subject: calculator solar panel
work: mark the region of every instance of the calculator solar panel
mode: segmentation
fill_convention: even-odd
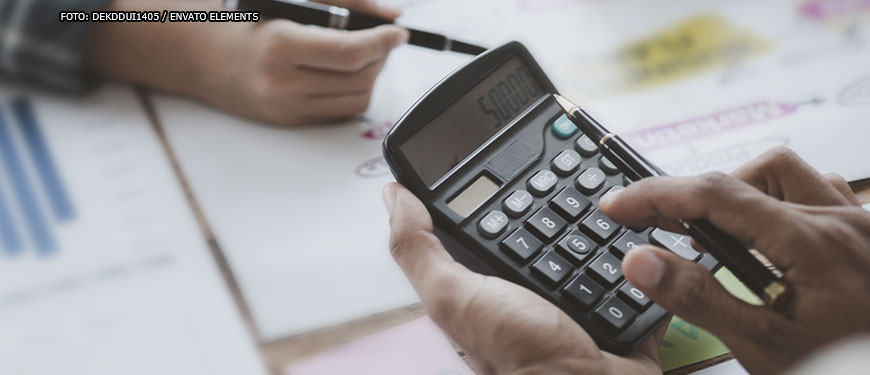
[[[639,244],[653,243],[712,270],[719,266],[715,259],[692,248],[688,237],[654,228],[625,228],[611,220],[598,209],[598,198],[609,190],[620,189],[630,183],[618,169],[598,152],[598,148],[569,121],[551,95],[556,89],[523,46],[515,41],[483,54],[450,75],[429,92],[399,121],[384,142],[384,154],[397,180],[419,197],[432,215],[437,234],[453,257],[476,271],[498,276],[526,287],[554,303],[585,328],[602,349],[624,354],[637,346],[667,319],[667,312],[626,281],[622,274],[621,262],[626,253]]]

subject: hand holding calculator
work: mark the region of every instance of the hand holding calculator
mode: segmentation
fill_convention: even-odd
[[[513,42],[479,56],[434,87],[398,123],[384,141],[384,154],[397,180],[422,200],[432,216],[436,234],[456,260],[476,271],[505,278],[536,292],[563,310],[583,327],[603,349],[622,354],[632,350],[666,320],[667,312],[622,278],[621,258],[637,244],[654,243],[712,270],[719,266],[715,259],[692,249],[689,237],[655,228],[623,228],[600,212],[596,201],[605,193],[631,183],[565,115],[551,95],[558,92],[522,44]]]

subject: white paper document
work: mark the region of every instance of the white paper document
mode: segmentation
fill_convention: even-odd
[[[207,375],[266,374],[258,353],[207,247],[162,146],[132,89],[109,87],[85,98],[72,98],[6,88],[0,89],[0,338],[0,374],[39,374],[114,375],[118,374]]]
[[[870,177],[870,166],[855,159],[856,152],[870,136],[865,120],[870,116],[870,72],[866,68],[869,33],[866,21],[849,17],[858,2],[847,1],[835,8],[812,1],[606,1],[532,0],[488,1],[440,0],[425,1],[392,0],[405,10],[398,23],[444,33],[459,40],[493,46],[515,39],[525,43],[561,92],[596,114],[609,128],[624,134],[655,162],[674,174],[693,174],[713,170],[728,171],[778,144],[792,147],[823,172],[838,172],[850,179]],[[254,123],[185,99],[155,94],[159,118],[192,189],[240,285],[263,339],[271,340],[410,304],[417,299],[387,252],[388,222],[380,201],[380,188],[392,178],[381,156],[381,140],[392,125],[431,86],[470,57],[402,45],[390,57],[376,85],[370,110],[359,120],[282,130]]]

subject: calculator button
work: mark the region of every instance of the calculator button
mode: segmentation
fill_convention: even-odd
[[[555,285],[564,279],[568,275],[572,272],[573,267],[569,262],[559,255],[552,251],[547,253],[532,266],[533,271]]]
[[[588,136],[584,135],[578,139],[575,143],[575,147],[580,154],[584,156],[591,156],[595,155],[598,151],[598,145],[593,142]]]
[[[612,285],[619,281],[622,277],[621,262],[615,257],[609,253],[605,252],[590,265],[587,271],[600,280],[605,282],[608,285]]]
[[[522,216],[524,214],[532,207],[533,199],[531,194],[524,190],[517,190],[504,200],[502,207],[507,214],[516,217]]]
[[[555,136],[562,139],[566,139],[570,137],[578,131],[578,127],[565,115],[563,114],[554,121],[552,125],[552,130]]]
[[[550,202],[551,207],[565,218],[571,221],[576,221],[591,205],[591,201],[574,188],[569,186],[567,187],[554,197]]]
[[[554,158],[551,163],[551,167],[558,175],[567,176],[573,173],[579,167],[581,160],[581,156],[576,151],[570,150],[563,151]]]
[[[583,262],[592,252],[597,246],[589,239],[578,232],[574,231],[560,241],[556,246],[558,250],[565,255],[577,261],[577,263]]]
[[[551,170],[541,170],[529,179],[528,183],[528,187],[531,192],[532,193],[538,196],[544,196],[550,193],[555,188],[558,178]]]
[[[701,255],[700,253],[691,247],[691,237],[675,233],[656,228],[650,235],[650,241],[656,245],[661,246],[686,259],[693,261],[697,260]]]
[[[492,211],[483,218],[481,220],[478,225],[479,232],[485,237],[491,239],[499,236],[507,228],[508,222],[508,217],[501,211],[496,210]]]
[[[604,156],[602,155],[600,159],[599,160],[599,165],[603,171],[604,170],[608,175],[614,175],[618,173],[619,173],[619,169],[617,167],[614,163]]]
[[[610,328],[617,331],[620,331],[626,327],[636,316],[636,312],[624,303],[613,297],[606,301],[594,311],[595,317],[601,320]]]
[[[606,176],[602,170],[593,167],[585,170],[575,181],[576,188],[585,194],[592,194],[599,190],[604,184]]]
[[[616,232],[620,229],[620,226],[614,222],[600,211],[597,209],[580,223],[580,228],[585,232],[591,236],[600,244],[602,244]]]
[[[612,244],[610,248],[620,257],[624,257],[631,249],[647,242],[642,239],[639,235],[633,232],[627,232],[622,235]]]
[[[604,288],[584,274],[581,274],[564,288],[564,291],[570,298],[586,308],[593,306],[601,297],[604,293]]]
[[[501,248],[511,256],[518,260],[524,261],[527,260],[541,249],[543,245],[541,241],[539,240],[526,230],[522,228],[519,228],[504,240],[500,243]]]
[[[631,306],[641,311],[647,308],[651,303],[650,298],[646,296],[643,292],[636,288],[632,285],[627,282],[619,289],[618,294],[623,300],[628,302]]]
[[[567,225],[567,222],[550,209],[546,207],[544,207],[526,221],[526,223],[530,230],[544,240],[549,241],[553,240]]]

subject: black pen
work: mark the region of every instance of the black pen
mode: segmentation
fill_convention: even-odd
[[[225,0],[225,6],[241,10],[259,11],[262,17],[287,19],[301,24],[314,25],[344,30],[361,30],[387,24],[393,24],[393,21],[361,13],[353,12],[347,9],[308,1],[288,0]],[[474,55],[482,54],[487,48],[451,39],[443,35],[405,27],[410,33],[409,44],[432,49],[450,51]]]
[[[717,228],[704,218],[693,220],[678,220],[691,237],[715,257],[768,306],[780,306],[787,303],[791,295],[791,290],[786,282],[777,276],[747,249],[741,242]],[[556,100],[574,124],[598,146],[603,155],[620,168],[631,180],[636,181],[646,177],[665,176],[663,172],[644,158],[618,136],[610,132],[579,107],[561,96],[554,94]]]

